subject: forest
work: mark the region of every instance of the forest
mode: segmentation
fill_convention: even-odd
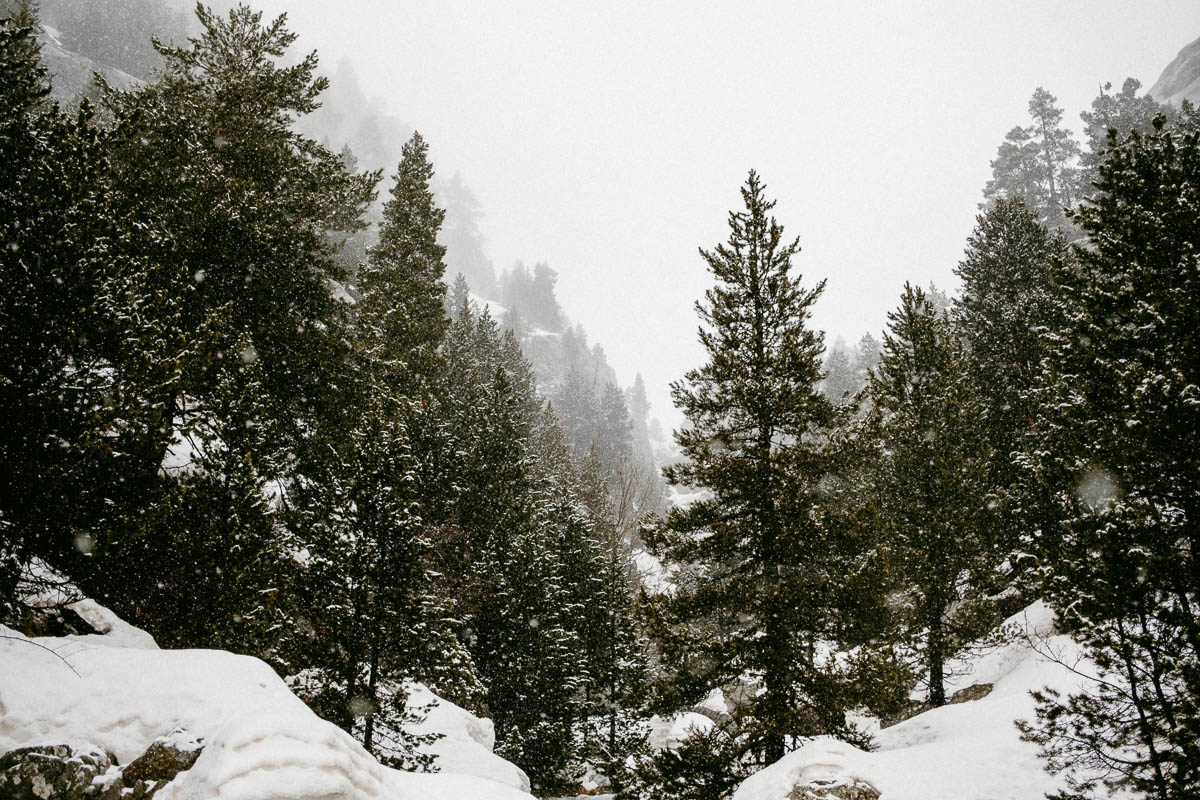
[[[5,639],[84,633],[70,603],[90,597],[168,649],[218,649],[261,659],[316,715],[344,731],[381,764],[406,772],[437,769],[417,725],[430,710],[410,701],[425,690],[495,724],[495,752],[523,770],[539,798],[601,792],[623,800],[718,800],[809,742],[830,737],[870,753],[880,724],[947,706],[964,655],[1020,637],[1002,622],[1040,601],[1089,665],[1076,691],[1035,690],[1035,712],[1011,734],[1033,747],[1063,800],[1119,793],[1163,800],[1200,796],[1200,350],[1200,116],[1190,103],[1161,105],[1134,80],[1103,88],[1082,116],[1087,141],[1077,143],[1053,94],[1040,87],[997,151],[951,294],[907,283],[879,337],[831,347],[810,320],[826,284],[808,279],[793,221],[777,221],[768,176],[749,169],[723,229],[698,246],[712,286],[695,305],[705,359],[670,388],[683,420],[669,452],[654,432],[642,379],[623,389],[599,346],[561,310],[549,264],[493,269],[474,228],[475,202],[461,176],[438,176],[421,132],[378,146],[321,140],[304,126],[330,91],[316,55],[286,59],[296,33],[244,5],[183,15],[148,0],[124,4],[132,17],[50,0],[0,7],[0,619]],[[53,21],[63,47],[114,69],[68,98],[52,91],[40,16]],[[687,710],[711,719],[671,748],[652,745],[653,722]],[[87,38],[109,24],[121,35]]]

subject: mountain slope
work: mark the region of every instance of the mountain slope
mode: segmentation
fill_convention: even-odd
[[[1170,103],[1177,106],[1185,99],[1195,103],[1200,103],[1200,39],[1196,39],[1182,49],[1172,62],[1168,65],[1153,86],[1149,89],[1149,93],[1159,102]]]

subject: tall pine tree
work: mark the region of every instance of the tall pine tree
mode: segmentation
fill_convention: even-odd
[[[819,665],[809,657],[826,626],[825,613],[809,582],[824,532],[813,510],[828,460],[822,445],[834,411],[820,391],[822,336],[807,326],[812,306],[824,287],[803,288],[791,262],[799,250],[798,240],[788,241],[773,216],[759,176],[752,170],[741,192],[745,209],[729,213],[729,241],[701,254],[717,282],[697,308],[702,324],[699,335],[710,360],[672,385],[673,398],[688,422],[675,436],[687,460],[666,470],[669,482],[706,488],[707,494],[689,507],[673,509],[654,538],[660,553],[676,563],[698,564],[694,581],[667,600],[668,614],[685,627],[719,616],[722,622],[688,644],[687,667],[673,673],[674,698],[695,702],[712,689],[747,673],[762,679],[762,691],[752,699],[743,719],[749,731],[746,747],[768,762],[782,757],[791,737],[836,729],[840,724],[819,690]]]

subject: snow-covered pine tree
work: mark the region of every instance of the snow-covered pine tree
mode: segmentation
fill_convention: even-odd
[[[446,213],[435,205],[430,186],[434,170],[428,159],[428,145],[417,131],[404,145],[389,199],[384,205],[378,243],[368,252],[368,261],[360,268],[358,281],[362,294],[358,311],[367,328],[369,355],[379,365],[384,386],[391,392],[417,398],[438,369],[437,351],[448,325],[443,309],[447,289],[443,283],[445,247],[438,243],[438,235]]]
[[[414,751],[414,741],[403,725],[410,720],[403,681],[419,677],[445,654],[427,652],[430,642],[445,639],[427,634],[442,621],[428,614],[437,607],[426,562],[428,547],[414,486],[414,467],[397,404],[409,401],[378,397],[362,410],[359,424],[335,439],[323,439],[331,455],[320,464],[324,471],[302,476],[292,488],[291,541],[301,567],[293,588],[302,625],[293,645],[293,687],[318,713],[359,737],[367,749],[392,764],[409,767],[424,765],[429,760]]]
[[[954,320],[971,353],[966,365],[979,399],[981,418],[975,423],[981,426],[990,449],[988,468],[992,508],[995,512],[991,545],[1000,559],[1017,553],[1021,536],[1044,510],[1033,497],[1015,501],[1011,494],[1018,474],[1014,458],[1037,413],[1029,392],[1036,382],[1049,347],[1046,334],[1061,327],[1062,303],[1050,275],[1067,254],[1067,245],[1060,233],[1050,231],[1037,220],[1021,198],[1001,199],[979,216],[961,262],[955,271],[964,286],[955,303]]]
[[[807,326],[811,308],[824,287],[802,288],[791,259],[800,251],[798,240],[786,241],[758,175],[752,170],[741,190],[744,209],[729,213],[729,241],[701,254],[717,282],[696,309],[701,319],[700,340],[710,360],[672,385],[672,396],[688,422],[675,436],[687,460],[666,470],[667,481],[707,489],[707,494],[686,508],[674,508],[650,542],[662,556],[676,563],[697,565],[693,579],[663,601],[677,634],[666,654],[671,668],[669,699],[681,704],[698,702],[707,692],[745,674],[762,680],[762,688],[741,712],[746,734],[741,747],[768,762],[781,758],[793,737],[838,730],[845,722],[813,653],[829,626],[817,563],[834,559],[814,510],[829,462],[824,439],[834,416],[832,406],[820,392],[822,336]]]
[[[1069,304],[1066,324],[1055,335],[1043,378],[1033,397],[1037,404],[1036,439],[1027,459],[1029,484],[1057,500],[1057,526],[1038,531],[1045,590],[1062,627],[1082,643],[1100,678],[1074,695],[1041,694],[1037,720],[1026,727],[1026,735],[1041,745],[1049,769],[1066,774],[1066,798],[1091,797],[1100,786],[1117,787],[1160,800],[1200,795],[1200,571],[1195,560],[1200,548],[1200,449],[1195,444],[1200,425],[1200,341],[1200,137],[1190,123],[1173,130],[1159,117],[1150,133],[1110,139],[1094,197],[1075,218],[1089,240],[1056,275]]]
[[[186,300],[172,326],[191,339],[219,309],[227,309],[229,329],[248,332],[262,364],[263,387],[281,435],[293,440],[303,437],[304,419],[315,413],[337,414],[344,406],[346,347],[341,305],[332,295],[328,281],[342,277],[333,256],[335,232],[357,231],[379,175],[351,175],[341,157],[295,131],[292,122],[315,109],[328,81],[317,76],[315,52],[286,67],[279,63],[297,37],[286,28],[284,17],[265,24],[261,15],[240,4],[223,17],[204,7],[197,7],[200,35],[179,46],[158,45],[163,65],[152,81],[122,92],[106,87],[103,102],[113,118],[111,157],[116,177],[117,202],[141,220],[154,220],[164,233],[143,254],[158,270],[155,284]],[[189,376],[188,395],[202,398],[207,389],[203,373]]]
[[[969,377],[968,363],[946,314],[936,312],[923,291],[906,283],[899,308],[889,313],[889,329],[884,335],[883,355],[868,384],[872,420],[881,444],[879,522],[882,544],[887,550],[908,603],[901,613],[902,626],[923,657],[929,703],[938,707],[946,702],[944,678],[947,660],[964,644],[983,632],[965,602],[985,588],[989,564],[985,543],[986,445],[978,430],[979,409]]]
[[[163,234],[154,221],[135,221],[116,200],[108,154],[112,138],[92,124],[87,104],[71,119],[47,102],[48,86],[35,37],[37,18],[27,7],[0,25],[0,202],[6,211],[0,224],[0,284],[0,411],[5,421],[0,437],[0,478],[6,487],[0,507],[3,550],[0,554],[0,602],[12,611],[14,570],[36,556],[75,579],[89,591],[106,586],[97,554],[139,516],[157,489],[159,462],[171,436],[165,423],[165,398],[179,389],[179,371],[186,349],[169,321],[180,311],[179,301],[154,283],[144,249]],[[88,582],[92,569],[102,582]]]

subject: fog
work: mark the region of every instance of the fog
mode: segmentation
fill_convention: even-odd
[[[1010,127],[1027,123],[1026,104],[1038,85],[1054,93],[1073,128],[1104,82],[1137,77],[1147,89],[1180,48],[1200,34],[1200,4],[1186,0],[1151,2],[698,3],[450,3],[434,0],[399,3],[259,0],[268,15],[287,12],[302,49],[317,49],[328,72],[349,58],[367,91],[430,140],[433,161],[443,178],[459,171],[483,204],[486,243],[497,271],[516,261],[546,261],[559,272],[558,294],[565,311],[603,346],[623,385],[644,374],[654,413],[671,427],[680,419],[669,404],[667,384],[701,362],[693,303],[711,283],[698,252],[726,239],[726,213],[740,203],[738,188],[750,167],[763,174],[787,233],[801,237],[799,268],[807,283],[829,279],[813,320],[831,342],[880,332],[905,280],[955,290],[954,274],[998,145]]]

